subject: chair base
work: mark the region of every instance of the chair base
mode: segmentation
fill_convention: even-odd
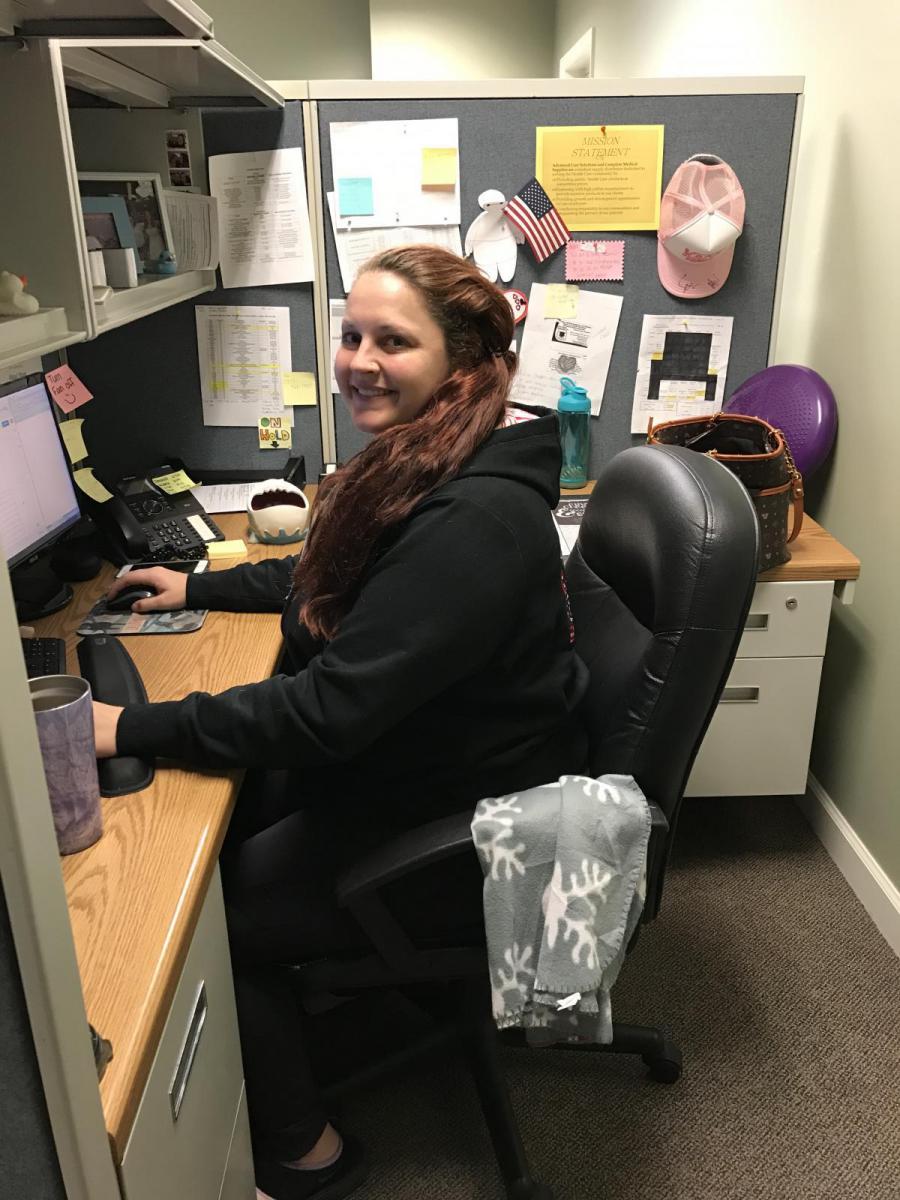
[[[594,1052],[624,1054],[639,1054],[647,1068],[648,1077],[657,1083],[674,1084],[682,1075],[682,1055],[679,1047],[664,1028],[639,1026],[613,1022],[613,1040],[610,1044],[574,1043],[558,1043],[548,1048],[584,1052]]]

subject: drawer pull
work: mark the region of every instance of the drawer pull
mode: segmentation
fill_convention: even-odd
[[[733,686],[724,688],[721,696],[720,703],[758,703],[760,690],[758,686]]]
[[[173,1122],[177,1121],[205,1022],[208,1008],[205,981],[201,981],[197,996],[179,1056],[178,1061],[169,1090],[169,1097]]]
[[[769,613],[759,613],[757,614],[749,614],[744,627],[745,631],[764,631],[768,629],[769,621]]]

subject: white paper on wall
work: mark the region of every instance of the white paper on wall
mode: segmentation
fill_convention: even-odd
[[[547,285],[534,283],[531,288],[518,365],[510,397],[512,403],[530,403],[555,408],[559,401],[561,377],[567,376],[586,389],[590,398],[592,415],[599,415],[622,304],[621,296],[579,289],[576,315],[572,317],[545,317]]]
[[[462,257],[462,247],[459,226],[398,226],[382,228],[342,230],[338,228],[337,201],[336,192],[327,192],[327,199],[344,291],[349,292],[359,268],[373,255],[391,247],[407,244],[428,244],[442,247]]]
[[[275,150],[210,156],[209,161],[210,192],[218,201],[219,229],[222,283],[225,288],[312,281],[315,277],[302,149],[296,148]]]
[[[342,299],[329,299],[330,350],[331,386],[332,393],[337,395],[339,390],[334,371],[334,365],[335,357],[341,343],[343,318],[346,312],[347,302]]]
[[[650,420],[654,423],[720,412],[723,401],[733,323],[732,316],[696,316],[689,314],[668,315],[645,315],[643,321],[633,402],[631,433],[646,433]]]
[[[198,305],[195,309],[204,424],[208,426],[243,426],[258,427],[259,416],[283,416],[289,425],[293,425],[292,409],[283,405],[282,374],[291,370],[289,311],[288,307],[250,306],[216,306]]]
[[[336,223],[340,229],[376,228],[402,225],[407,226],[461,225],[458,153],[458,121],[455,117],[404,121],[334,122],[330,124],[333,186],[339,202]],[[423,151],[440,148],[456,149],[456,183],[454,189],[434,190],[423,188]],[[341,215],[341,184],[360,183],[371,180],[371,213],[357,212],[353,215]],[[356,186],[353,196],[358,200],[362,189]],[[368,206],[357,204],[357,209]]]

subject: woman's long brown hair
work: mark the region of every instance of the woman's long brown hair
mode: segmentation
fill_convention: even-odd
[[[293,580],[303,599],[299,617],[315,636],[331,639],[356,598],[362,576],[383,533],[406,518],[422,499],[454,476],[501,421],[517,360],[509,348],[514,330],[511,309],[503,294],[470,263],[438,247],[419,245],[394,248],[372,258],[361,270],[388,272],[401,276],[419,291],[430,314],[444,333],[451,373],[415,420],[388,428],[319,486],[308,538]]]

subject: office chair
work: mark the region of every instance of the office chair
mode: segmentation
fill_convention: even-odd
[[[652,823],[643,921],[653,920],[659,910],[664,877],[686,781],[734,659],[756,581],[759,533],[752,501],[736,477],[714,459],[677,447],[642,446],[619,453],[600,473],[566,570],[576,629],[576,650],[590,669],[590,683],[585,702],[590,741],[590,769],[593,776],[611,772],[634,775],[651,804]],[[402,834],[350,869],[339,882],[338,897],[364,930],[375,952],[365,957],[306,964],[296,970],[305,995],[440,983],[450,990],[455,1019],[432,1032],[424,1042],[395,1054],[392,1065],[458,1035],[464,1044],[509,1200],[553,1200],[551,1191],[532,1177],[500,1066],[497,1033],[492,1021],[483,935],[413,942],[384,899],[394,881],[455,855],[473,855],[469,810]],[[664,1031],[615,1023],[612,1045],[560,1047],[641,1054],[651,1078],[671,1084],[681,1073],[681,1053]]]

